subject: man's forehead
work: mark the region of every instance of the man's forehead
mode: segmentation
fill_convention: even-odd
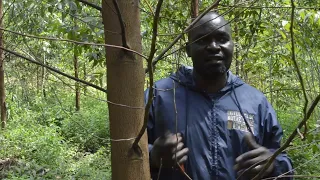
[[[195,25],[196,27],[198,26],[202,26],[206,24],[207,23],[221,24],[225,22],[224,18],[221,16],[215,13],[209,13],[207,14],[200,19]]]
[[[207,14],[203,17],[195,24],[193,29],[190,31],[189,35],[192,34],[196,33],[196,34],[201,32],[203,31],[205,27],[214,26],[218,29],[215,30],[222,32],[225,32],[229,34],[231,34],[230,26],[229,25],[223,17],[218,14],[212,12],[208,14]]]

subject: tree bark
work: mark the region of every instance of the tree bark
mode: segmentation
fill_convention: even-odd
[[[110,122],[111,144],[112,180],[151,180],[149,168],[147,135],[146,132],[140,142],[140,146],[142,151],[143,157],[135,157],[130,153],[132,144],[134,140],[132,138],[137,136],[143,124],[144,114],[144,108],[137,109],[117,106],[109,103],[109,118]],[[108,100],[115,103],[123,104],[134,107],[144,107],[144,99],[143,95],[144,85],[144,72],[142,58],[121,49],[106,47],[107,78],[108,90]],[[105,43],[122,46],[127,45],[132,49],[141,53],[142,49],[140,31],[139,0],[118,0],[119,7],[125,30],[125,39],[122,35],[109,34],[106,30],[117,32],[124,32],[121,28],[120,21],[116,11],[115,4],[116,0],[102,0],[102,8],[103,20],[105,31]],[[119,140],[121,139],[128,139],[126,140]]]
[[[4,59],[3,50],[0,50],[0,99],[1,123],[1,127],[4,128],[5,128],[6,124],[6,119],[7,115],[6,110],[5,95],[5,91],[4,74],[4,63],[5,65]],[[2,12],[3,4],[2,0],[0,0],[0,26],[2,27],[3,16]],[[3,32],[4,31],[0,30],[0,46],[3,47]]]

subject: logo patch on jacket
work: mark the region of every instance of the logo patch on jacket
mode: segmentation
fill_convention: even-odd
[[[243,131],[248,132],[248,130],[244,120],[240,112],[236,111],[227,111],[228,123],[228,129],[234,129]],[[253,128],[254,124],[254,115],[252,114],[244,113],[244,115],[247,120],[252,131],[253,132],[254,132]]]

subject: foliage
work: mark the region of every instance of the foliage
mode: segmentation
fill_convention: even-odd
[[[63,108],[58,102],[54,103],[56,96],[50,97],[46,100],[40,98],[36,98],[35,102],[28,104],[30,105],[16,106],[19,103],[8,101],[10,114],[9,123],[6,130],[0,135],[0,159],[10,158],[18,160],[8,172],[3,172],[2,176],[10,179],[21,178],[61,178],[100,179],[109,179],[110,175],[110,151],[107,139],[109,137],[106,124],[107,114],[105,103],[100,101],[91,99],[84,102],[83,106],[85,110],[81,113],[69,112],[61,112]],[[62,93],[65,107],[67,107],[69,102],[75,98]]]
[[[81,111],[76,113],[74,105],[74,82],[66,78],[57,75],[41,67],[34,65],[7,53],[5,57],[6,61],[6,82],[8,117],[8,128],[0,133],[0,159],[11,158],[17,160],[9,169],[0,175],[12,179],[64,178],[69,179],[110,179],[110,148],[108,124],[108,114],[106,102],[96,100],[106,98],[104,94],[81,84]],[[222,0],[218,11],[230,21],[236,46],[232,71],[250,84],[264,92],[277,112],[279,120],[284,130],[284,140],[289,136],[303,116],[302,112],[304,101],[299,80],[295,71],[291,57],[292,50],[290,33],[291,17],[290,0],[260,1],[238,1]],[[104,32],[100,12],[73,0],[13,0],[4,2],[4,27],[9,30],[40,36],[69,39],[78,41],[104,43]],[[83,46],[57,41],[42,40],[4,32],[5,47],[69,74],[74,74],[73,59],[75,53],[79,58],[79,78],[103,87],[107,88],[104,48],[99,46]],[[304,80],[309,102],[320,92],[320,56],[319,51],[320,45],[318,36],[320,28],[319,0],[301,0],[296,2],[294,25],[295,56]],[[157,41],[157,56],[190,22],[190,6],[187,1],[179,0],[163,2]],[[315,158],[319,153],[319,131],[315,130],[303,141],[298,136],[287,151],[297,169],[295,174],[312,175],[319,174],[320,170],[319,158]],[[180,64],[192,65],[184,50],[188,38],[185,34],[182,39],[173,47],[157,65],[155,73],[156,80],[166,77],[177,69]],[[143,54],[149,54],[152,32],[153,13],[158,0],[141,0],[141,34],[143,45]],[[318,106],[308,124],[308,130],[316,129],[320,111]],[[213,1],[202,0],[199,5],[201,12],[210,5]],[[101,1],[95,0],[90,2],[101,5]]]
[[[68,117],[62,121],[61,130],[63,136],[70,142],[74,144],[79,144],[79,150],[86,152],[90,152],[94,153],[95,152],[102,147],[107,145],[109,142],[108,136],[109,138],[110,136],[108,128],[108,123],[106,120],[108,116],[108,113],[106,108],[105,103],[99,103],[95,100],[85,98],[84,100],[88,106],[85,113],[82,111],[74,114],[69,119]]]

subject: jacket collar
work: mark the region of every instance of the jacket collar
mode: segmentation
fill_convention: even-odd
[[[189,88],[193,90],[197,90],[192,73],[193,73],[193,67],[187,66],[181,66],[175,74],[174,72],[171,76],[170,74],[170,78],[174,80],[180,84]],[[228,77],[226,86],[219,91],[221,92],[225,92],[229,91],[234,88],[236,88],[244,84],[244,83],[240,78],[235,75],[230,71],[227,72]]]

